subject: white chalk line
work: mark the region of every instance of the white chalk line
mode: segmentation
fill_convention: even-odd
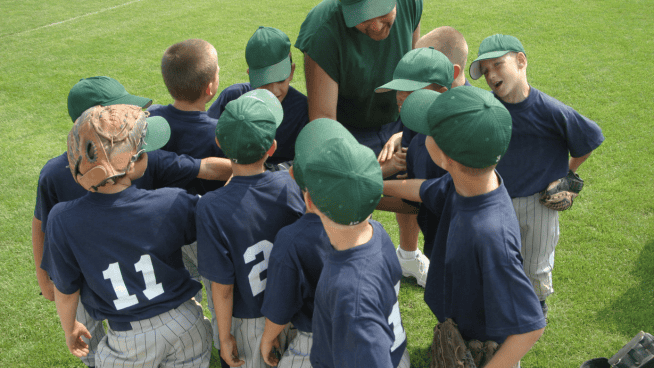
[[[69,19],[57,22],[27,30],[9,34],[1,35],[0,38],[15,35],[20,35],[42,29],[66,23],[82,18],[92,15],[98,14],[107,11],[132,4],[133,3],[139,2],[142,0],[134,0],[126,3],[107,8],[77,16]]]

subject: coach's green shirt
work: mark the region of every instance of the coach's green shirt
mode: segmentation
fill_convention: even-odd
[[[412,34],[418,26],[421,19],[423,0],[397,0],[397,15],[388,37],[381,41],[375,41],[355,28],[346,27],[339,0],[324,0],[310,11],[302,25],[296,42],[295,47],[309,55],[339,86],[339,92],[337,106],[337,121],[358,128],[377,127],[398,120],[398,114],[395,92],[375,93],[376,88],[392,80],[394,69],[404,54],[412,49]]]

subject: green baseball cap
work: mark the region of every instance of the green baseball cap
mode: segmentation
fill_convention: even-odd
[[[132,95],[127,92],[122,84],[112,78],[104,76],[97,76],[88,78],[82,79],[71,88],[68,97],[68,111],[73,123],[86,110],[96,105],[105,106],[120,104],[136,105],[142,108],[147,108],[152,104],[152,100],[147,98]]]
[[[255,89],[228,103],[218,121],[215,132],[221,148],[227,157],[239,164],[251,164],[262,158],[272,145],[276,132],[283,119],[283,109],[278,99],[270,91],[262,89]]]
[[[353,27],[370,19],[385,15],[392,11],[396,4],[396,0],[340,0],[342,6],[342,10],[345,21],[347,27]]]
[[[383,180],[380,166],[373,151],[369,148],[358,143],[349,131],[338,122],[327,118],[321,118],[313,121],[303,128],[296,141],[293,169],[295,180],[302,189],[308,191],[312,200],[319,210],[334,222],[344,225],[355,225],[367,219],[380,201],[383,190]]]
[[[288,78],[291,72],[290,50],[291,44],[289,38],[284,32],[275,28],[260,26],[254,33],[247,43],[245,54],[247,63],[249,68],[249,76],[251,87],[255,89],[267,84],[282,81]]]
[[[400,114],[404,125],[419,133],[431,136],[442,151],[449,157],[465,166],[473,168],[483,168],[497,164],[508,147],[511,138],[512,120],[508,110],[489,92],[473,86],[460,86],[447,91],[441,94],[428,90],[419,90],[412,93],[405,101]]]
[[[393,74],[393,80],[377,88],[375,92],[379,93],[393,90],[404,91],[414,91],[425,87],[433,83],[450,89],[453,82],[453,65],[445,55],[431,47],[427,48],[420,48],[409,51],[402,58],[397,65]]]
[[[475,80],[482,76],[480,65],[480,60],[492,59],[500,57],[510,52],[521,52],[526,54],[523,46],[517,38],[509,35],[497,34],[490,36],[483,40],[479,47],[478,56],[471,64],[469,70],[471,78]]]

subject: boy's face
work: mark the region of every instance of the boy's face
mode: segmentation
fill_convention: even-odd
[[[366,35],[372,39],[376,41],[380,41],[386,39],[390,33],[390,31],[396,18],[396,6],[388,14],[373,18],[361,23],[357,24],[355,28]]]
[[[288,78],[282,81],[267,84],[257,88],[258,89],[265,89],[269,91],[275,95],[281,103],[285,98],[288,92],[289,86],[290,86],[290,82],[293,78],[295,67],[294,62],[291,66],[291,72]]]
[[[434,163],[443,169],[448,170],[443,166],[445,161],[444,154],[431,136],[427,136],[425,143],[425,147]]]
[[[398,91],[400,90],[396,91],[396,98],[398,109],[401,113],[401,108],[403,104],[403,103],[413,91]],[[421,89],[425,89],[435,91],[441,93],[447,91],[447,88],[434,83],[423,88]]]
[[[480,61],[480,69],[488,85],[497,96],[503,100],[509,102],[520,90],[522,78],[522,71],[515,53],[509,52],[501,57],[490,59]]]

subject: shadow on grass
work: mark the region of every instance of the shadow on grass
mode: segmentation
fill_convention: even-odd
[[[412,349],[411,362],[411,368],[429,368],[430,358],[430,351],[431,347],[429,346],[423,347],[425,348]]]
[[[598,312],[597,316],[600,321],[613,322],[616,331],[632,337],[636,335],[640,330],[654,334],[654,238],[646,244],[641,252],[631,273],[636,278],[641,280],[638,285],[626,290],[620,295],[615,295],[613,302],[606,308]]]

